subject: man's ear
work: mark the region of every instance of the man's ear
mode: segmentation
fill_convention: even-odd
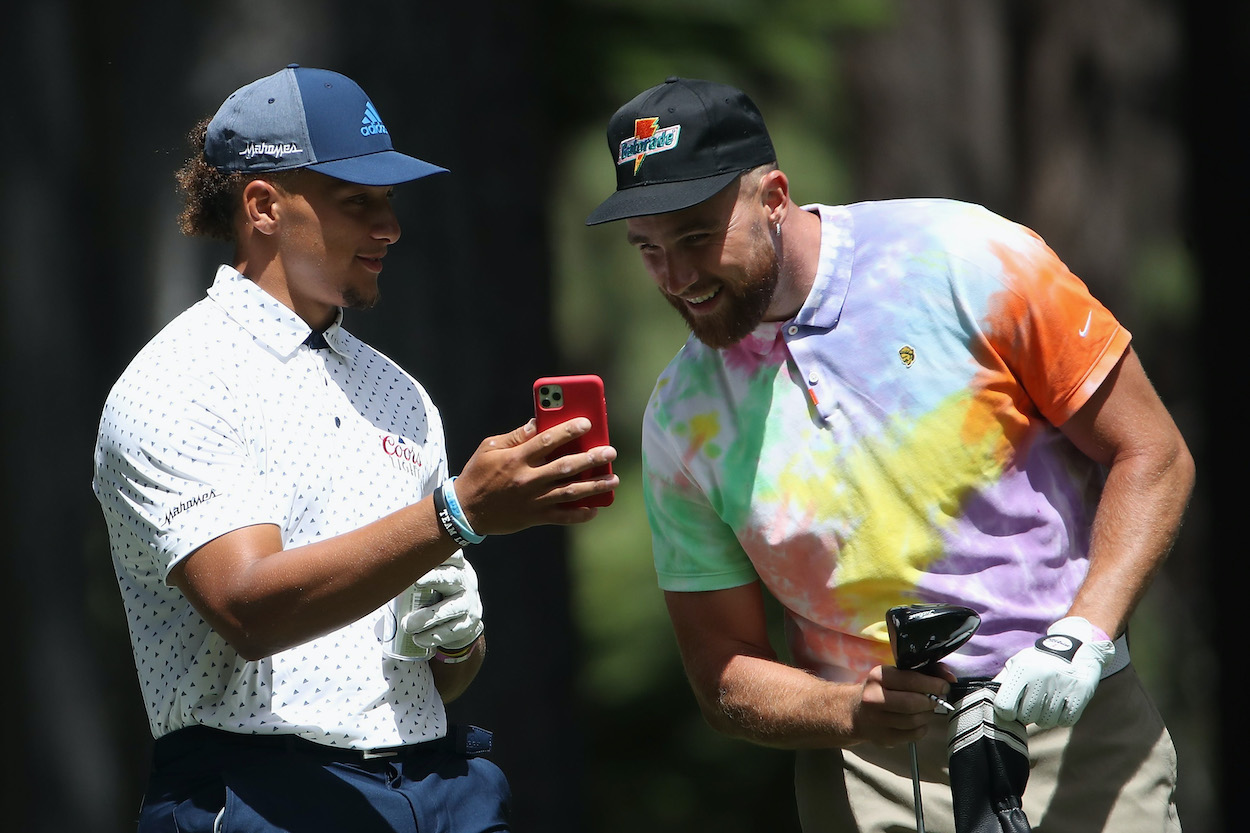
[[[245,185],[242,194],[245,225],[267,235],[272,234],[276,231],[279,214],[280,193],[274,185],[268,181],[257,179],[249,182]]]
[[[759,189],[760,200],[769,213],[769,224],[775,226],[784,220],[787,207],[789,203],[789,195],[788,178],[780,169],[772,169],[763,175],[760,180]]]

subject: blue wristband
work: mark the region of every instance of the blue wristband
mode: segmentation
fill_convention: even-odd
[[[477,534],[472,528],[460,505],[454,489],[454,482],[457,476],[451,476],[442,486],[447,508],[452,521],[463,538],[473,544],[481,543],[487,536]]]
[[[441,483],[434,491],[432,497],[437,518],[440,524],[454,542],[462,549],[470,545],[470,542],[461,535],[458,528],[454,522],[447,506],[444,487]]]

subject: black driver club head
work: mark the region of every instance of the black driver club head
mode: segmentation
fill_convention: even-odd
[[[959,648],[973,636],[980,624],[980,616],[970,608],[948,604],[915,604],[892,607],[887,611],[886,622],[896,666],[906,670],[923,670]]]

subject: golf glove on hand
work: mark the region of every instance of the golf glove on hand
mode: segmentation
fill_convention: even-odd
[[[411,636],[412,641],[420,647],[453,650],[463,648],[473,643],[483,633],[482,606],[475,569],[459,551],[449,559],[423,576],[415,585],[436,590],[444,597],[435,603],[406,614],[400,623],[400,628]]]
[[[1041,728],[1074,725],[1097,687],[1104,667],[1115,655],[1115,644],[1083,617],[1067,617],[1050,626],[1045,637],[1038,639],[1034,645],[1019,652],[1009,659],[1004,668],[993,680],[1001,685],[994,701],[995,712],[1002,718],[1037,724]]]

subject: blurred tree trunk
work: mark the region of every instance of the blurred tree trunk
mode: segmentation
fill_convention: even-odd
[[[1003,3],[998,0],[955,0],[938,4],[906,0],[897,3],[898,26],[852,43],[846,64],[853,103],[860,177],[855,197],[943,196],[977,202],[1039,231],[1083,279],[1115,310],[1132,309],[1132,285],[1142,244],[1156,235],[1174,236],[1179,228],[1183,159],[1176,119],[1181,43],[1174,9],[1160,0],[1111,0],[1093,5],[1074,0]]]
[[[512,4],[427,4],[334,0],[173,4],[139,0],[116,4],[50,0],[11,9],[2,35],[9,86],[2,131],[4,332],[4,521],[10,544],[2,564],[10,597],[3,614],[11,652],[4,705],[12,722],[3,789],[5,830],[106,832],[133,829],[151,745],[102,521],[89,486],[96,425],[106,392],[133,354],[171,317],[201,296],[229,250],[178,236],[173,173],[186,156],[185,132],[237,87],[292,62],[337,69],[358,80],[376,102],[400,149],[447,166],[453,174],[400,187],[397,205],[405,236],[389,258],[378,310],[349,314],[346,325],[425,382],[443,415],[454,473],[484,436],[511,431],[529,418],[531,379],[557,370],[550,337],[543,113],[537,109],[534,19]],[[541,528],[474,548],[490,633],[491,655],[474,689],[452,708],[454,717],[497,731],[497,760],[512,780],[518,829],[580,831],[579,738],[570,697],[574,655],[563,534]]]
[[[1192,243],[1204,291],[1201,326],[1194,340],[1204,359],[1193,368],[1203,394],[1205,435],[1210,453],[1200,462],[1199,477],[1206,484],[1211,590],[1207,605],[1213,619],[1210,639],[1217,659],[1195,683],[1213,692],[1213,719],[1219,727],[1214,789],[1220,814],[1206,829],[1232,831],[1246,827],[1246,810],[1240,792],[1250,765],[1247,761],[1248,732],[1242,706],[1245,695],[1244,672],[1235,670],[1243,665],[1245,588],[1250,585],[1250,568],[1244,553],[1242,518],[1245,500],[1236,484],[1245,478],[1247,451],[1239,429],[1242,393],[1229,394],[1243,386],[1236,373],[1230,380],[1229,369],[1237,366],[1245,319],[1244,304],[1235,299],[1245,295],[1246,194],[1250,193],[1250,124],[1244,116],[1250,104],[1250,68],[1244,56],[1250,43],[1250,3],[1211,4],[1185,3],[1182,14],[1189,48],[1186,52],[1183,119],[1191,177],[1185,229]]]
[[[133,828],[149,737],[102,521],[90,489],[95,428],[106,391],[128,355],[148,336],[150,239],[155,210],[165,204],[174,159],[158,152],[171,127],[165,114],[178,110],[172,91],[181,90],[179,45],[156,33],[185,29],[181,6],[151,3],[138,17],[143,31],[130,29],[125,18],[100,4],[52,0],[9,8],[3,36],[9,91],[0,139],[4,166],[1,266],[4,289],[4,527],[7,533],[5,627],[10,653],[5,687],[10,745],[3,787],[5,829],[105,831]]]

